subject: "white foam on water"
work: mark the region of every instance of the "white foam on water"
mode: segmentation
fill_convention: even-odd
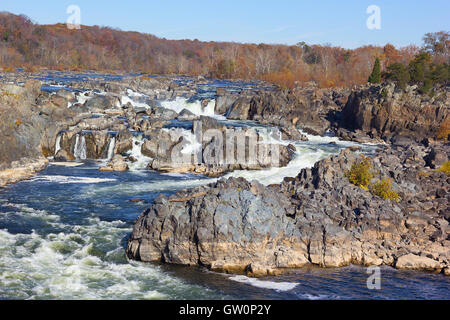
[[[57,138],[56,139],[55,147],[55,151],[54,155],[56,156],[57,154],[61,149],[61,144],[60,146],[61,138],[61,134],[58,134]]]
[[[68,107],[69,108],[73,107],[76,104],[84,105],[87,101],[93,98],[92,91],[87,91],[75,95],[76,99],[74,102],[69,102]]]
[[[118,181],[116,179],[100,178],[82,177],[76,176],[44,175],[41,175],[34,177],[26,181],[33,182],[46,182],[50,183],[69,184],[93,184]]]
[[[225,117],[215,114],[215,100],[209,101],[207,105],[203,109],[202,102],[198,100],[191,102],[187,99],[182,97],[178,97],[174,100],[167,100],[161,102],[161,106],[167,109],[169,109],[179,113],[184,109],[185,109],[191,112],[195,115],[200,116],[206,116],[213,117],[219,119],[225,119]]]
[[[326,300],[337,299],[340,297],[336,296],[332,296],[321,294],[317,295],[311,294],[300,294],[299,297],[303,299],[310,300]]]
[[[236,177],[234,178],[241,177],[246,179],[249,181],[256,180],[264,185],[279,184],[287,177],[296,177],[302,169],[313,167],[316,162],[328,156],[325,152],[319,149],[315,150],[296,143],[294,143],[297,149],[293,159],[288,164],[286,167],[273,167],[268,169],[258,170],[242,170],[234,171],[225,175],[225,178]]]
[[[0,297],[7,297],[13,299],[174,299],[194,290],[200,298],[206,298],[211,294],[208,289],[186,283],[182,280],[168,274],[156,266],[127,260],[122,245],[122,239],[131,232],[131,227],[127,227],[122,221],[107,222],[96,218],[88,218],[78,225],[65,225],[58,218],[54,225],[65,230],[64,232],[41,235],[35,232],[28,234],[12,234],[5,230],[0,230]],[[34,210],[23,205],[13,206],[25,218]],[[36,214],[47,220],[48,212],[36,210]]]
[[[44,210],[39,210],[27,207],[26,205],[21,204],[9,203],[5,203],[8,207],[16,209],[15,211],[14,209],[16,215],[22,216],[25,218],[30,218],[28,217],[37,218],[44,220],[48,223],[54,226],[58,226],[58,223],[60,219],[61,218],[57,215],[51,214]],[[0,215],[4,214],[8,214],[8,212],[0,212]]]
[[[123,106],[129,103],[135,108],[141,108],[150,109],[150,107],[148,104],[134,100],[128,96],[123,95],[120,100],[121,104],[121,106]]]
[[[127,96],[130,97],[136,97],[138,98],[147,97],[149,96],[142,93],[133,91],[134,90],[128,89],[127,90]]]
[[[335,143],[346,147],[357,146],[361,146],[361,143],[356,143],[358,142],[340,140],[339,137],[333,136],[324,136],[312,135],[305,132],[300,129],[299,132],[307,137],[310,142],[320,144],[326,144]],[[364,145],[369,146],[376,146],[379,144],[377,143],[364,143]]]
[[[243,177],[249,181],[256,180],[264,185],[277,184],[281,183],[286,177],[295,177],[300,173],[302,169],[311,168],[318,162],[332,155],[337,155],[342,149],[353,146],[362,146],[358,143],[349,141],[343,141],[336,137],[323,137],[306,134],[300,130],[299,131],[307,136],[310,141],[301,141],[281,140],[281,136],[276,133],[266,129],[257,127],[258,132],[262,133],[263,141],[274,144],[285,145],[293,144],[297,149],[294,156],[287,166],[278,168],[274,167],[268,169],[251,171],[247,170],[241,170],[232,172],[225,175],[225,178],[234,177]],[[376,146],[376,144],[364,144],[367,146]]]
[[[156,180],[152,182],[142,182],[138,183],[134,182],[124,182],[120,184],[112,186],[90,186],[84,189],[78,196],[82,198],[88,195],[105,195],[105,196],[113,194],[116,192],[120,192],[121,194],[135,196],[139,194],[144,194],[150,192],[159,192],[176,191],[193,188],[206,185],[214,182],[219,179],[200,179],[178,180]]]
[[[275,290],[280,292],[285,291],[289,291],[295,288],[299,284],[295,283],[287,282],[282,282],[264,281],[254,278],[250,278],[246,276],[238,275],[239,276],[234,276],[229,278],[230,280],[242,283],[248,284],[255,287],[264,289],[268,289]]]
[[[110,140],[108,148],[107,159],[107,160],[111,160],[112,159],[114,155],[114,151],[116,143],[116,138],[114,137],[113,136]]]
[[[152,158],[146,156],[142,154],[142,147],[145,141],[143,137],[141,136],[136,136],[138,137],[133,137],[132,142],[132,149],[127,154],[137,160],[136,162],[129,162],[128,165],[130,170],[133,171],[144,169],[146,168],[152,159]]]
[[[76,136],[76,140],[74,148],[74,153],[73,153],[76,158],[82,160],[86,160],[87,156],[87,149],[85,137],[82,134],[80,139],[80,134],[77,134]]]
[[[182,128],[173,128],[169,129],[165,128],[161,130],[168,132],[176,141],[179,137],[183,137],[184,139],[187,143],[181,151],[182,154],[193,154],[201,150],[202,148],[202,144],[196,140],[196,137],[194,133],[190,130],[189,130]]]

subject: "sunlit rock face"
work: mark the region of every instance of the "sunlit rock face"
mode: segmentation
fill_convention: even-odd
[[[251,275],[273,274],[285,269],[311,264],[327,267],[339,267],[351,264],[374,265],[388,265],[400,268],[440,271],[448,268],[450,255],[447,238],[448,230],[448,198],[440,192],[440,188],[450,188],[445,174],[434,172],[427,177],[417,175],[426,163],[416,160],[430,151],[424,147],[412,147],[406,150],[389,149],[373,159],[374,168],[382,177],[391,175],[401,198],[400,202],[384,200],[350,183],[344,175],[361,156],[349,149],[336,156],[319,162],[311,169],[305,169],[295,178],[287,179],[280,185],[264,186],[255,181],[251,182],[241,179],[222,180],[213,185],[179,193],[169,198],[160,196],[152,207],[141,214],[136,223],[126,251],[130,258],[145,261],[161,261],[172,264],[203,265],[215,270],[234,272],[246,272]],[[408,254],[427,258],[414,258],[402,257]]]

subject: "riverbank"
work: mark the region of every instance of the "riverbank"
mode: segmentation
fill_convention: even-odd
[[[13,184],[21,181],[26,180],[34,176],[39,172],[45,169],[49,162],[49,160],[45,158],[41,158],[36,160],[30,160],[20,161],[12,163],[12,168],[3,170],[0,171],[0,187],[3,187],[9,184]]]

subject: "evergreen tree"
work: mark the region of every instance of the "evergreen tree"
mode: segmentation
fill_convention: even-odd
[[[371,74],[368,80],[369,83],[375,84],[379,84],[381,81],[381,68],[379,58],[376,58],[372,73]]]
[[[397,83],[397,84],[400,88],[404,90],[409,82],[410,80],[410,75],[407,69],[403,64],[399,63],[394,63],[389,66],[388,69],[389,72],[386,75],[387,78]]]

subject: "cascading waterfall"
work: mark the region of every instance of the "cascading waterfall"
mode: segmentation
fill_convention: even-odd
[[[172,128],[170,129],[162,129],[164,130],[170,134],[174,139],[175,140],[180,139],[178,138],[183,137],[185,142],[187,142],[187,143],[181,152],[183,154],[192,154],[201,150],[202,146],[202,145],[197,139],[195,135],[191,130],[187,130],[182,128]]]
[[[135,136],[132,140],[132,149],[128,154],[136,160],[134,163],[130,163],[129,166],[130,170],[136,170],[146,168],[149,163],[152,159],[142,154],[142,145],[144,144],[145,140],[143,136]]]
[[[111,160],[114,156],[114,151],[116,142],[116,138],[114,137],[113,136],[110,140],[108,148],[107,159],[107,160]]]
[[[80,134],[77,134],[76,139],[76,141],[73,154],[78,159],[82,160],[86,160],[87,156],[87,151],[85,138],[82,134],[80,140]]]
[[[61,134],[58,134],[57,139],[56,137],[55,150],[54,156],[55,155],[56,157],[57,153],[61,150],[61,144],[60,146],[61,140]]]
[[[166,101],[161,101],[161,106],[167,109],[169,109],[179,113],[184,109],[189,111],[198,116],[208,116],[218,118],[224,118],[215,114],[215,100],[210,100],[204,108],[202,105],[202,101],[198,100],[193,101],[189,101],[187,98],[178,97],[174,100]]]

